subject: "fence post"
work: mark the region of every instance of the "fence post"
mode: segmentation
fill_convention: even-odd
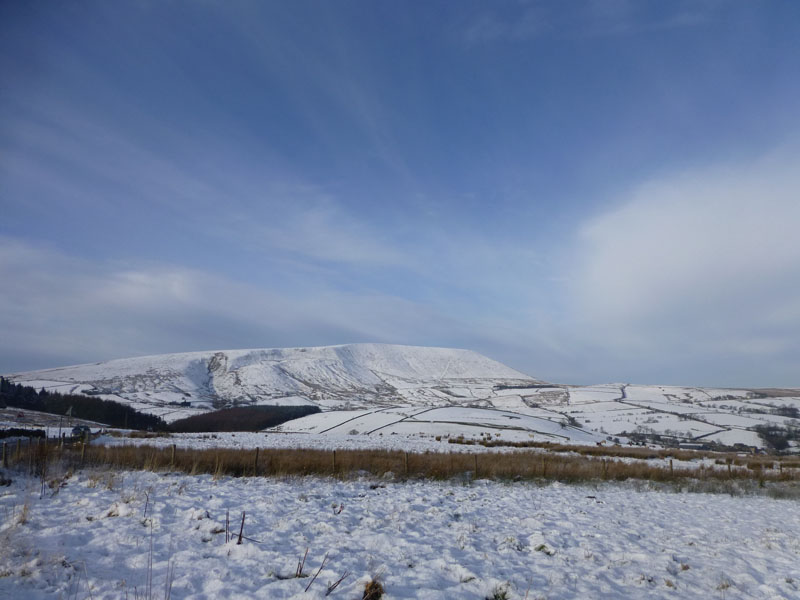
[[[176,451],[176,444],[172,444],[171,447],[171,467],[174,467]]]
[[[335,476],[336,472],[336,450],[333,450],[332,453],[332,461],[333,473]]]
[[[243,534],[243,530],[245,519],[245,511],[243,511],[242,518],[239,535],[238,538],[237,545],[241,545],[242,544]]]
[[[254,475],[258,475],[258,471],[259,451],[260,449],[257,447],[256,449],[253,468],[254,470]]]
[[[18,462],[20,458],[21,450],[21,440],[22,439],[18,438],[16,444],[15,462]]]
[[[673,459],[670,459],[669,463],[670,471],[670,475],[673,476]]]
[[[83,465],[85,457],[86,447],[87,446],[86,442],[82,442],[81,447],[81,465]]]

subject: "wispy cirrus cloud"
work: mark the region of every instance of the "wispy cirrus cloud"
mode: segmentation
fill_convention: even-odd
[[[347,341],[410,341],[422,337],[432,340],[445,335],[454,322],[450,317],[411,301],[381,293],[353,294],[318,283],[309,283],[304,290],[278,291],[197,269],[168,264],[132,263],[75,258],[53,248],[0,236],[0,280],[10,282],[0,288],[0,327],[5,335],[0,357],[1,372],[31,367],[29,357],[38,356],[37,363],[55,365],[125,356],[206,348],[262,347],[343,343]]]
[[[398,266],[408,262],[402,252],[381,240],[370,223],[348,210],[325,188],[295,178],[290,170],[251,159],[249,163],[228,154],[224,144],[199,143],[191,137],[176,137],[166,128],[148,124],[149,140],[137,140],[112,123],[105,123],[59,105],[38,110],[51,119],[33,119],[20,115],[7,129],[8,141],[0,168],[24,193],[8,193],[7,203],[38,212],[73,210],[95,210],[100,217],[113,210],[121,219],[107,221],[103,226],[127,229],[141,216],[145,207],[162,215],[162,223],[171,223],[211,239],[226,239],[231,245],[252,247],[274,256],[283,254],[307,260],[341,264]]]
[[[583,5],[583,10],[574,12],[575,20],[572,25],[584,35],[597,36],[610,36],[632,34],[693,27],[709,22],[719,10],[719,3],[711,1],[680,1],[668,3],[640,2],[633,0],[590,0]]]
[[[710,21],[719,10],[719,2],[705,2],[683,1],[668,3],[628,0],[586,0],[572,3],[509,2],[492,5],[491,9],[482,9],[468,18],[460,21],[456,29],[461,40],[469,45],[475,45],[492,42],[525,42],[547,36],[568,37],[595,37],[627,35],[699,26]]]
[[[497,41],[520,42],[533,39],[540,36],[548,30],[550,23],[542,9],[537,6],[524,5],[517,7],[512,5],[505,8],[510,9],[510,14],[489,11],[481,12],[460,25],[460,36],[463,41],[471,45]]]
[[[344,203],[337,188],[303,180],[268,157],[230,153],[224,139],[218,143],[202,142],[192,135],[180,136],[168,127],[146,121],[139,124],[148,136],[132,136],[127,129],[137,129],[137,121],[126,122],[126,131],[117,124],[70,109],[69,105],[44,103],[35,108],[36,119],[22,111],[7,129],[8,141],[0,166],[16,189],[7,195],[9,206],[42,215],[43,224],[57,215],[81,214],[90,230],[95,219],[107,235],[120,241],[107,250],[111,256],[125,256],[151,246],[153,237],[181,240],[168,246],[181,252],[165,258],[174,262],[202,262],[212,245],[233,256],[239,253],[243,260],[254,260],[268,276],[272,264],[308,273],[324,271],[330,276],[352,277],[352,270],[361,270],[363,287],[370,288],[369,275],[380,271],[413,283],[408,285],[454,286],[462,296],[467,288],[482,294],[503,294],[513,289],[517,299],[527,288],[514,275],[541,266],[540,254],[527,240],[496,236],[495,232],[478,228],[453,210],[431,218],[414,212],[397,216],[367,216],[363,203]],[[73,237],[69,230],[58,230],[54,237]],[[158,229],[153,229],[149,214],[158,215]],[[379,197],[374,202],[389,202]]]

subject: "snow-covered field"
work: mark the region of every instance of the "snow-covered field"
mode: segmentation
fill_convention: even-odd
[[[117,598],[166,597],[165,584],[172,573],[171,598],[324,598],[329,584],[348,574],[329,598],[359,599],[368,580],[376,576],[385,587],[385,598],[434,599],[503,597],[539,599],[702,598],[800,598],[800,504],[766,497],[659,492],[620,485],[592,487],[524,483],[363,480],[341,481],[326,478],[240,479],[130,472],[82,472],[64,480],[57,493],[49,489],[41,499],[39,481],[18,477],[0,492],[0,598]],[[236,544],[242,512],[246,513],[242,545]],[[234,538],[226,544],[225,515],[229,515]],[[304,577],[293,577],[307,548]],[[311,581],[326,556],[324,567]]]
[[[68,433],[74,425],[86,425],[94,429],[103,428],[103,424],[92,421],[36,411],[17,408],[5,408],[0,410],[0,430],[9,428],[44,429],[49,437],[59,437],[61,431]]]
[[[800,419],[788,415],[790,410],[800,411],[800,396],[766,397],[756,392],[746,390],[630,385],[621,384],[569,388],[569,403],[548,408],[570,416],[578,421],[585,430],[615,436],[630,434],[655,434],[687,442],[719,442],[729,445],[741,444],[763,449],[766,445],[754,430],[759,426],[774,424],[784,427],[800,427]]]
[[[330,450],[389,450],[409,452],[508,452],[516,449],[501,446],[492,448],[475,445],[451,444],[445,437],[438,440],[433,436],[423,435],[330,435],[299,434],[293,433],[281,434],[257,432],[221,432],[217,433],[182,433],[172,434],[168,437],[132,438],[125,436],[101,435],[91,443],[98,445],[114,446],[131,445],[143,445],[164,448],[174,445],[178,448],[205,449],[221,448],[232,449],[251,449],[260,448]]]
[[[425,436],[460,435],[466,437],[477,438],[483,435],[492,436],[509,441],[526,441],[572,443],[601,443],[606,437],[568,426],[563,416],[525,407],[517,407],[516,412],[484,408],[460,407],[443,407],[439,408],[396,408],[353,411],[333,411],[315,414],[290,421],[274,428],[270,431],[290,433],[305,433],[315,435],[367,435],[374,436],[398,435],[406,437],[418,434]]]

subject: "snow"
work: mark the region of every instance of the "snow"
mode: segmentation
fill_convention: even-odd
[[[70,435],[73,425],[86,425],[94,430],[104,427],[102,424],[92,421],[81,419],[64,417],[47,413],[17,408],[0,409],[0,429],[20,429],[43,430],[48,437],[60,437],[61,432]]]
[[[275,427],[272,431],[287,432],[322,433],[344,434],[353,431],[366,434],[422,412],[428,412],[428,409],[389,408],[391,409],[380,409],[353,411],[335,411],[315,414],[290,421],[280,426]]]
[[[744,429],[766,424],[767,420],[742,415],[716,412],[698,412],[693,414],[695,417],[716,425],[723,426],[730,426]]]
[[[149,579],[154,597],[164,598],[168,573],[172,571],[171,599],[240,598],[324,598],[329,584],[350,573],[329,598],[361,598],[366,581],[378,576],[389,599],[482,599],[506,588],[510,598],[573,599],[666,598],[800,598],[800,512],[796,501],[765,497],[672,493],[625,485],[578,486],[458,481],[337,480],[324,478],[232,478],[86,471],[70,477],[39,499],[39,481],[18,477],[0,492],[0,597],[37,599],[54,598],[130,598],[147,596]],[[308,548],[303,578],[295,578],[296,566]],[[226,512],[230,518],[234,540],[225,543]],[[246,514],[241,546],[236,543],[243,510]],[[311,578],[328,556],[316,580]]]
[[[169,420],[186,416],[168,403],[189,402],[192,409],[210,410],[236,404],[288,404],[311,403],[330,409],[369,408],[375,405],[440,405],[447,402],[460,403],[490,396],[497,385],[536,385],[539,381],[477,353],[467,350],[375,344],[353,344],[327,347],[215,351],[149,356],[15,374],[9,377],[16,382],[65,391],[76,385],[82,390],[127,401]]]
[[[789,396],[791,397],[772,397],[764,399],[757,399],[749,400],[748,404],[757,406],[778,407],[792,407],[800,410],[800,397]]]
[[[759,438],[758,434],[752,431],[732,429],[722,431],[711,435],[702,439],[707,439],[711,441],[716,441],[725,444],[732,445],[738,443],[756,447],[763,447],[763,441]]]
[[[513,442],[539,441],[566,442],[563,438],[535,435],[525,431],[500,431],[478,427],[468,427],[444,423],[411,422],[396,424],[388,434],[381,431],[371,435],[349,433],[347,429],[340,433],[329,432],[322,435],[311,433],[240,432],[198,433],[188,433],[172,434],[168,437],[134,438],[106,435],[98,437],[91,443],[106,445],[145,445],[163,448],[174,444],[179,448],[203,449],[218,448],[251,449],[260,448],[337,450],[341,449],[366,450],[389,450],[405,452],[501,452],[517,452],[517,448],[502,446],[489,448],[479,445],[470,445],[448,442],[452,438],[460,436],[478,439],[491,433],[492,439]]]
[[[652,400],[661,397],[660,401],[677,402],[683,401],[694,402],[703,402],[717,399],[746,398],[752,395],[751,391],[741,390],[710,388],[696,388],[676,386],[658,386],[628,385],[626,389],[626,395],[631,401],[644,400]]]
[[[583,387],[569,388],[569,400],[570,404],[581,404],[586,403],[612,401],[622,397],[621,386],[614,384],[607,384],[605,385],[599,385]]]
[[[466,437],[478,437],[483,434],[492,434],[510,441],[541,441],[587,443],[593,444],[605,440],[603,436],[563,425],[560,421],[522,413],[490,409],[462,407],[446,407],[426,409],[384,409],[368,411],[339,411],[315,414],[291,421],[270,430],[291,433],[314,433],[320,435],[364,434],[373,436],[377,432],[383,435],[401,434],[405,436],[423,434],[432,436],[459,435]]]

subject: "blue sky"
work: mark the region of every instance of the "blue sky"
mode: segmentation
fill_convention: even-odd
[[[564,382],[622,381],[719,385],[800,386],[800,244],[796,232],[800,217],[800,5],[794,2],[604,0],[579,2],[6,2],[0,5],[0,326],[0,371],[6,372],[144,354],[206,349],[314,345],[369,341],[472,348],[537,377]]]

